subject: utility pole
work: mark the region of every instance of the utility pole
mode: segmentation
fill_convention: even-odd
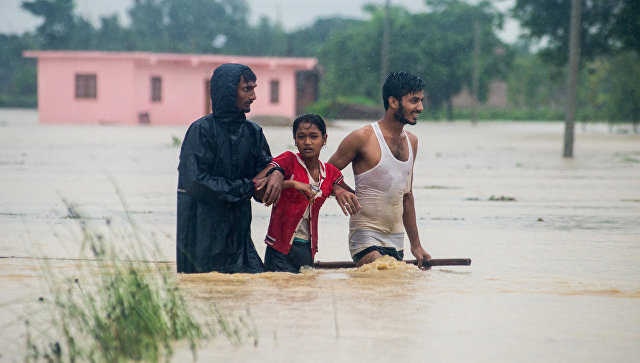
[[[385,82],[389,72],[389,59],[389,48],[390,26],[390,0],[385,0],[383,32],[382,42],[381,61],[380,76],[381,74],[381,86]]]
[[[572,0],[571,5],[571,13],[569,43],[569,54],[567,84],[568,93],[567,105],[565,113],[565,123],[564,146],[563,156],[566,158],[573,158],[573,152],[574,134],[577,98],[577,86],[580,55],[580,40],[581,18],[581,12],[582,0]]]
[[[474,23],[473,53],[472,85],[473,104],[472,123],[475,125],[477,122],[477,115],[479,104],[479,84],[480,62],[480,25],[477,19]]]

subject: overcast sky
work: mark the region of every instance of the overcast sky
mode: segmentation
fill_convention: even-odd
[[[324,17],[338,15],[360,18],[366,17],[361,8],[364,4],[371,3],[383,4],[385,0],[246,0],[250,8],[250,20],[255,23],[260,16],[265,15],[274,20],[279,20],[287,30],[291,30],[309,25],[318,17]],[[22,0],[0,0],[0,33],[22,33],[36,28],[40,22],[39,18],[34,17],[20,7]],[[98,19],[102,16],[114,13],[118,13],[123,24],[127,24],[127,10],[134,0],[75,0],[78,14],[98,25]],[[512,20],[508,20],[503,31],[498,35],[505,41],[510,43],[516,40],[519,32],[518,24]],[[423,0],[391,0],[392,5],[400,5],[412,12],[418,12],[426,10]],[[511,7],[515,0],[493,0],[494,5],[499,9],[505,11]]]

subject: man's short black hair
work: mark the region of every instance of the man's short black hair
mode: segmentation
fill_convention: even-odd
[[[388,97],[393,97],[402,102],[402,96],[412,93],[424,90],[426,85],[424,81],[412,73],[404,72],[392,72],[387,78],[383,86],[382,93],[383,102],[385,110],[387,110],[389,105]]]
[[[257,78],[253,71],[247,66],[244,66],[242,70],[241,75],[245,82],[254,82],[258,79]]]
[[[292,128],[294,139],[300,124],[303,123],[309,123],[317,126],[321,132],[322,136],[326,135],[326,125],[324,120],[320,116],[315,114],[308,113],[299,116],[293,123]]]

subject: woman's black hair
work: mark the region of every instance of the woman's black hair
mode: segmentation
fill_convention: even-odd
[[[308,113],[301,115],[294,120],[292,127],[294,139],[298,130],[300,123],[309,123],[317,126],[323,136],[326,135],[326,125],[324,120],[320,116],[315,114]]]

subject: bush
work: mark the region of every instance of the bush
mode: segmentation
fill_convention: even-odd
[[[332,100],[321,100],[307,107],[306,112],[314,113],[329,119],[380,119],[384,113],[383,106],[368,98],[362,97],[339,97]]]
[[[58,275],[50,265],[45,263],[42,269],[42,276],[48,288],[48,295],[38,298],[44,310],[47,322],[43,324],[37,323],[38,328],[43,326],[52,333],[39,335],[39,339],[33,339],[31,332],[31,323],[27,320],[27,361],[43,360],[52,362],[69,361],[115,362],[168,360],[172,355],[172,342],[180,340],[187,340],[195,358],[198,343],[204,339],[221,333],[226,336],[235,344],[241,344],[247,326],[241,318],[239,326],[212,308],[209,315],[202,324],[188,309],[186,302],[179,288],[175,274],[168,263],[158,262],[158,253],[145,253],[140,246],[148,245],[127,213],[127,229],[122,236],[113,231],[111,221],[107,220],[104,226],[96,226],[79,213],[76,206],[65,201],[69,213],[67,217],[76,221],[80,230],[83,255],[73,275]],[[249,336],[256,337],[255,332],[249,332]],[[122,246],[128,246],[128,251],[123,251]]]

